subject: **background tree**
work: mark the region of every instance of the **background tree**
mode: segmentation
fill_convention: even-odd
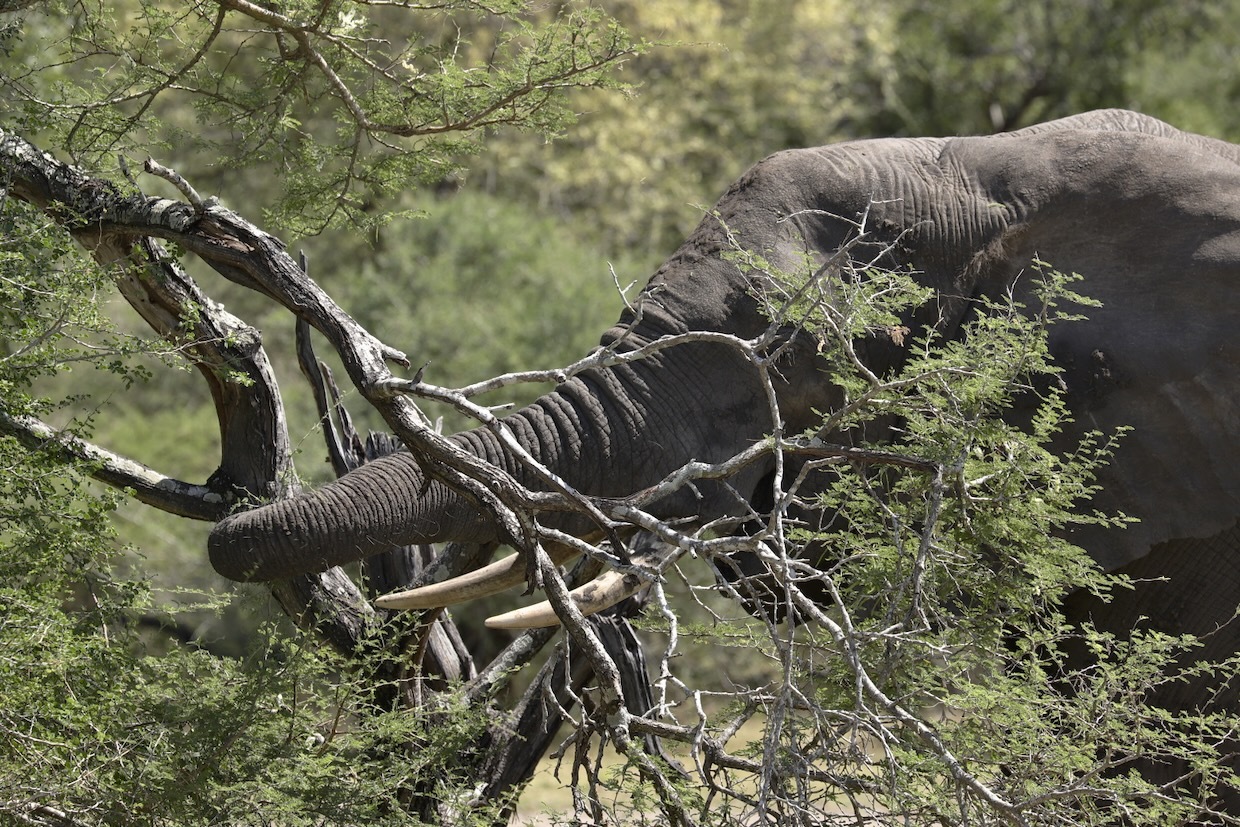
[[[1226,3],[1203,2],[1172,5],[1156,2],[1051,2],[1031,4],[986,0],[955,3],[940,7],[917,0],[896,0],[883,4],[885,13],[865,44],[859,94],[872,97],[876,104],[862,120],[862,129],[882,134],[967,134],[1006,131],[1068,114],[1110,106],[1131,106],[1142,99],[1141,78],[1145,64],[1159,55],[1178,53],[1235,10]]]
[[[548,145],[501,135],[469,173],[467,186],[544,206],[560,216],[590,216],[588,224],[610,247],[636,249],[658,261],[665,257],[696,224],[702,212],[753,160],[787,147],[817,145],[848,135],[841,127],[854,117],[859,104],[845,93],[851,62],[856,59],[854,6],[846,3],[694,0],[675,4],[616,2],[607,6],[633,33],[671,45],[624,67],[623,76],[637,91],[632,96],[587,92],[576,98],[588,117],[560,140]]]

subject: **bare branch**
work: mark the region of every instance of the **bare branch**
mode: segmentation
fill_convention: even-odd
[[[210,206],[214,206],[217,200],[213,197],[204,200],[185,178],[173,169],[163,166],[152,158],[148,158],[144,165],[144,169],[148,172],[170,182],[182,193],[197,212],[202,213]]]
[[[63,459],[85,464],[90,476],[115,488],[131,490],[139,501],[173,514],[199,520],[216,521],[228,513],[229,505],[220,494],[206,486],[187,483],[167,476],[139,463],[106,450],[78,437],[55,429],[34,417],[10,415],[0,411],[0,430],[15,437],[31,450],[52,452]]]

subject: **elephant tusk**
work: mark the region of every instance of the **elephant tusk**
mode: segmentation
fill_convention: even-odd
[[[375,600],[376,607],[384,609],[427,609],[443,607],[498,593],[523,583],[525,579],[525,562],[521,555],[515,554],[476,570],[439,582],[404,591],[383,595]],[[578,555],[577,550],[565,545],[550,545],[546,551],[557,566]]]
[[[598,613],[612,607],[649,584],[650,579],[635,573],[610,570],[569,592],[569,596],[582,614],[587,616]],[[520,608],[486,619],[485,624],[488,628],[509,629],[541,628],[559,625],[560,621],[549,602],[544,602]],[[643,532],[638,535],[637,550],[630,558],[631,565],[651,570],[652,578],[665,568],[670,558],[678,557],[681,551],[675,547],[659,542],[652,536]]]
[[[583,615],[595,614],[613,606],[635,593],[648,583],[635,574],[607,571],[594,580],[571,591],[570,598]],[[489,618],[484,622],[487,627],[497,629],[517,629],[540,628],[559,625],[560,620],[548,601],[523,607]]]

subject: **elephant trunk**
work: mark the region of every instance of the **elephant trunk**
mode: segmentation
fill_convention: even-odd
[[[751,364],[738,350],[725,344],[693,341],[655,353],[635,363],[582,373],[504,420],[506,428],[529,455],[584,495],[622,498],[651,486],[689,460],[714,463],[731,457],[771,431],[766,395]],[[398,545],[449,541],[484,542],[498,539],[493,519],[473,501],[426,476],[410,453],[402,452],[381,457],[319,489],[225,518],[209,537],[209,554],[216,571],[236,581],[281,579],[363,559]],[[739,271],[726,261],[705,255],[720,246],[712,219],[655,275],[659,301],[643,304],[640,322],[631,310],[602,338],[605,346],[639,347],[662,336],[693,330],[725,329],[740,337],[757,336],[769,324]],[[715,517],[741,509],[736,491],[748,492],[762,471],[753,468],[730,482],[704,481],[662,499],[655,508],[660,517]],[[542,482],[485,427],[451,437],[465,450],[500,467],[524,485],[539,488]],[[593,528],[579,515],[548,513],[539,517],[546,524],[575,535]],[[671,277],[684,269],[691,277]]]
[[[753,410],[762,410],[762,392],[731,348],[699,343],[631,365],[584,373],[505,419],[506,428],[528,453],[578,491],[591,496],[624,497],[648,487],[689,460],[716,462],[730,457],[762,437],[770,428]],[[364,559],[394,546],[448,541],[483,542],[498,539],[494,521],[477,503],[426,476],[410,453],[404,451],[381,457],[316,490],[230,516],[215,526],[208,543],[212,565],[224,576],[245,582],[281,579]],[[655,510],[663,517],[718,516],[738,508],[738,496],[729,484],[706,480],[661,500]],[[524,485],[540,488],[540,480],[485,427],[452,436],[463,449],[498,466]],[[578,514],[548,513],[539,518],[546,525],[577,536],[595,528]],[[753,481],[732,480],[742,491]]]
[[[209,558],[218,573],[235,581],[265,581],[281,579],[356,561],[396,546],[449,539],[480,542],[492,539],[496,530],[485,514],[460,495],[438,482],[429,482],[411,454],[403,451],[381,457],[321,488],[228,517],[214,527],[208,539]]]

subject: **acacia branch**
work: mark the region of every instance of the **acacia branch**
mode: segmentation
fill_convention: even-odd
[[[524,500],[522,489],[512,478],[429,429],[423,416],[410,401],[390,391],[392,376],[385,363],[390,360],[407,366],[405,354],[382,343],[344,312],[287,254],[282,243],[233,212],[213,204],[200,211],[189,204],[139,195],[124,196],[108,183],[89,177],[15,137],[0,133],[0,158],[11,181],[10,191],[51,213],[100,259],[110,263],[127,259],[133,239],[165,238],[194,253],[228,279],[267,295],[323,334],[339,353],[354,384],[381,414],[406,445],[423,459],[429,473],[474,496],[494,514],[502,533],[518,547],[530,537],[515,514]],[[256,342],[239,351],[226,348],[215,363],[203,357],[197,363],[207,375],[218,403],[224,394],[245,392],[228,374],[229,358],[262,372],[258,377],[269,407],[268,421],[278,421],[281,434],[273,434],[264,424],[264,440],[254,449],[260,455],[270,453],[272,444],[288,445],[277,391]],[[164,336],[176,336],[183,303],[168,307],[164,300],[159,315],[147,319]],[[221,420],[226,434],[249,434],[248,429],[232,428],[230,417],[245,416],[245,407],[231,404]],[[193,287],[193,306],[216,307]],[[271,472],[262,482],[267,486],[278,485],[286,475]],[[159,279],[142,280],[143,288],[163,286]],[[228,339],[222,333],[218,339],[197,339],[196,345]],[[246,454],[225,452],[225,460],[232,456],[250,459]],[[276,454],[287,463],[288,450]],[[212,318],[225,318],[218,307]],[[248,488],[252,493],[279,493]]]
[[[339,49],[399,90],[410,88],[413,79],[404,79],[379,66],[350,44],[350,37],[333,31],[323,25],[323,20],[300,21],[248,0],[218,0],[221,7],[240,13],[269,27],[278,36],[282,33],[292,38],[298,45],[292,56],[306,61],[318,71],[332,91],[332,95],[342,103],[358,131],[375,137],[386,135],[401,138],[435,136],[453,132],[468,132],[522,121],[516,104],[537,94],[539,98],[526,106],[529,113],[541,109],[547,96],[554,90],[593,85],[589,78],[603,68],[637,54],[638,50],[615,36],[586,62],[572,61],[565,67],[540,77],[527,70],[524,81],[470,112],[454,117],[445,104],[438,122],[390,121],[376,120],[357,96],[341,71],[349,67],[334,65],[317,42]],[[413,8],[427,8],[422,6],[393,3],[398,6]],[[509,109],[513,114],[502,114]]]
[[[279,392],[258,333],[211,300],[152,236],[173,237],[197,223],[197,212],[187,204],[139,195],[126,195],[110,183],[88,175],[0,129],[0,169],[7,184],[7,193],[40,209],[73,235],[101,266],[111,270],[119,291],[157,335],[171,343],[194,364],[209,385],[221,425],[221,466],[208,486],[228,498],[238,489],[262,497],[277,497],[289,478],[291,452]]]
[[[214,401],[221,432],[221,465],[203,487],[221,499],[218,505],[203,498],[201,507],[180,496],[169,499],[160,493],[170,486],[183,496],[184,490],[141,471],[142,466],[100,453],[101,468],[120,468],[120,473],[109,472],[112,483],[201,519],[217,519],[240,493],[271,499],[289,494],[294,486],[290,450],[283,404],[259,335],[205,295],[156,240],[196,241],[199,248],[220,251],[212,263],[226,275],[245,275],[238,262],[250,251],[283,249],[274,239],[256,230],[250,239],[237,230],[252,225],[210,220],[219,210],[205,202],[201,212],[189,204],[137,194],[126,195],[109,182],[88,175],[0,129],[0,174],[7,194],[36,206],[72,234],[100,265],[111,269],[121,293],[153,330],[187,356],[207,382]],[[316,629],[336,650],[353,655],[363,644],[375,614],[351,580],[338,569],[272,584],[273,594],[292,619]],[[374,346],[379,359],[395,351]],[[285,296],[286,306],[295,305],[302,298]],[[254,279],[249,285],[262,290],[262,283]],[[221,511],[205,513],[206,504]],[[38,433],[28,422],[26,430]]]
[[[217,521],[227,514],[229,506],[221,494],[206,486],[181,481],[160,473],[151,468],[102,448],[71,434],[58,430],[34,417],[22,415],[14,416],[0,411],[0,431],[7,433],[32,450],[52,453],[62,459],[86,465],[85,471],[93,478],[115,488],[132,491],[137,500],[172,514],[199,520]]]

